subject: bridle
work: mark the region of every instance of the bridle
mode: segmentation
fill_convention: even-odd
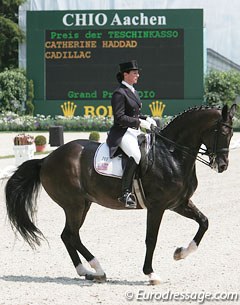
[[[231,131],[233,128],[233,127],[226,123],[220,120],[219,119],[213,127],[212,126],[213,132],[213,143],[212,148],[210,148],[204,149],[204,150],[203,154],[208,156],[212,161],[211,163],[215,161],[219,153],[227,153],[229,152],[229,148],[228,147],[218,148],[219,139],[221,132],[221,127],[224,126],[230,129]],[[209,165],[210,166],[210,162],[207,162]]]
[[[152,125],[152,132],[163,140],[171,144],[174,148],[179,150],[186,155],[190,156],[200,162],[212,168],[211,164],[213,164],[216,159],[218,154],[221,153],[226,153],[230,152],[228,147],[220,148],[219,150],[218,145],[219,141],[219,137],[221,133],[221,127],[224,126],[232,130],[233,128],[232,126],[226,123],[219,119],[214,126],[208,130],[209,132],[212,128],[213,130],[213,142],[212,148],[206,148],[200,147],[200,151],[193,148],[181,145],[177,143],[162,135],[162,130],[158,127]],[[201,154],[202,156],[205,155],[209,157],[210,161],[207,161],[200,156],[195,154]]]

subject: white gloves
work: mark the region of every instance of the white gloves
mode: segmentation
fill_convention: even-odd
[[[151,130],[151,125],[154,125],[152,126],[157,127],[157,124],[155,120],[150,117],[147,117],[146,120],[140,119],[140,127],[148,130]]]
[[[140,121],[140,127],[148,130],[151,130],[151,122],[150,124],[147,120],[139,119]]]
[[[157,127],[157,123],[156,122],[153,118],[149,117],[147,117],[146,120],[147,121],[151,124],[155,126],[156,127]]]

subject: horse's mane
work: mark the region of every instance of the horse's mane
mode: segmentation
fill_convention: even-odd
[[[221,109],[220,105],[219,107],[206,105],[202,105],[200,106],[196,106],[189,108],[178,114],[172,117],[169,121],[164,124],[161,128],[162,132],[164,130],[174,123],[180,119],[181,119],[187,114],[192,113],[198,111],[208,110],[210,109],[221,110]]]

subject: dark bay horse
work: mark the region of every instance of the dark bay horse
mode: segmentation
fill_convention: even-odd
[[[229,145],[233,133],[232,126],[232,121],[236,108],[235,104],[229,109],[227,105],[221,109],[204,107],[192,108],[173,119],[164,129],[154,128],[155,141],[152,147],[154,158],[145,171],[141,178],[142,184],[145,194],[145,202],[147,209],[146,253],[143,269],[144,274],[148,275],[151,284],[158,284],[160,280],[153,270],[152,265],[152,260],[161,221],[165,210],[169,209],[195,221],[199,224],[198,231],[187,248],[177,248],[174,254],[176,260],[182,259],[197,248],[208,226],[208,219],[194,205],[190,199],[197,187],[197,182],[195,164],[202,143],[206,148],[205,154],[209,157],[208,165],[220,173],[226,170],[228,166]],[[35,159],[24,162],[9,179],[5,187],[7,212],[11,224],[19,231],[22,236],[33,248],[35,244],[40,244],[42,234],[34,223],[35,206],[39,188],[41,184],[52,199],[63,208],[66,218],[65,226],[61,236],[78,274],[92,280],[105,281],[106,277],[97,259],[83,244],[80,238],[79,233],[92,202],[94,202],[111,209],[124,209],[123,205],[117,200],[121,192],[121,179],[99,175],[94,169],[93,164],[94,154],[100,143],[87,140],[74,140],[60,147],[43,159]],[[79,254],[83,256],[94,270],[94,273],[84,267],[80,259]]]

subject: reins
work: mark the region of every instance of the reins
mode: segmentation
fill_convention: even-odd
[[[152,129],[153,135],[157,135],[158,137],[174,146],[174,148],[179,150],[186,155],[191,157],[207,166],[211,167],[210,162],[205,160],[200,156],[198,154],[209,156],[211,156],[213,159],[216,158],[218,152],[228,152],[230,148],[225,148],[217,149],[218,143],[218,138],[220,127],[219,129],[220,124],[232,129],[232,126],[229,125],[221,121],[217,121],[216,125],[214,126],[215,130],[214,131],[215,133],[213,147],[212,151],[209,152],[209,149],[205,149],[201,147],[200,148],[199,150],[182,145],[181,145],[170,139],[162,135],[161,129],[158,127],[152,125]]]
[[[189,156],[206,165],[210,167],[210,162],[207,161],[201,157],[197,155],[196,157],[196,153],[197,153],[196,149],[190,148],[186,146],[181,145],[177,143],[162,135],[161,130],[159,127],[155,127],[155,125],[152,129],[153,134],[157,135],[159,137],[163,140],[171,144],[177,149],[184,153],[185,155]],[[204,152],[198,152],[202,155],[208,155],[207,150],[208,149],[199,148],[204,150]]]

